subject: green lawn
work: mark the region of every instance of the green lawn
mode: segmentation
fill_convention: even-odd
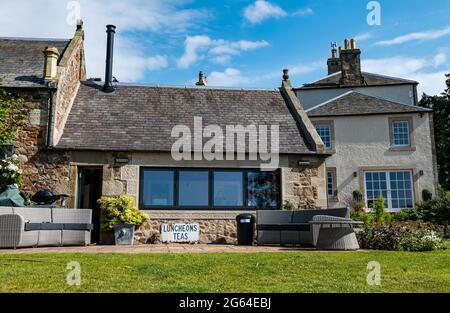
[[[323,252],[307,251],[287,253],[224,253],[194,254],[4,254],[0,254],[0,292],[450,292],[450,249],[442,251],[421,253],[389,252],[376,251],[370,252]],[[66,281],[66,264],[71,261],[78,261],[81,265],[81,286],[67,286]],[[381,286],[369,286],[366,282],[368,261],[378,261],[381,265]]]

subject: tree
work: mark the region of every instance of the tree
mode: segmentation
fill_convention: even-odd
[[[420,106],[433,109],[434,113],[434,128],[436,147],[439,178],[439,182],[443,188],[450,191],[450,73],[446,75],[446,82],[447,88],[441,95],[431,96],[424,93],[421,100],[419,103]]]
[[[0,88],[0,144],[11,143],[13,140],[18,128],[22,126],[26,121],[28,117],[30,112],[30,108],[26,106],[23,99],[19,97],[14,96],[3,89]],[[0,84],[1,86],[1,79]]]

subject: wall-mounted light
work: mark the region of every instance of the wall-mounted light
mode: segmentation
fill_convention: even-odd
[[[311,165],[311,161],[305,160],[300,160],[299,162],[298,160],[298,165],[301,166],[307,166]]]
[[[354,178],[358,177],[358,173],[356,171],[354,172],[353,173],[353,177],[356,177]]]
[[[422,170],[419,171],[419,176],[423,176],[424,175],[424,171]]]
[[[115,157],[114,162],[115,160],[115,164],[116,163],[124,164],[129,163],[129,158],[127,157]]]

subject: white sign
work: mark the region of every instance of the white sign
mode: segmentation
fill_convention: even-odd
[[[199,224],[161,224],[161,242],[195,242],[199,240],[199,235],[200,229]]]

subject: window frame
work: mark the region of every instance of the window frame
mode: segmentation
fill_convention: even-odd
[[[282,187],[281,169],[276,169],[274,172],[278,173],[279,194],[278,197],[278,206],[276,207],[256,208],[258,207],[248,206],[248,172],[261,171],[259,168],[247,168],[243,169],[233,168],[209,168],[201,167],[197,168],[169,167],[151,167],[141,166],[139,172],[139,210],[156,210],[173,211],[177,210],[184,211],[204,210],[213,211],[252,211],[257,209],[260,210],[280,210],[282,201]],[[174,171],[174,206],[144,205],[143,201],[144,197],[143,191],[144,187],[144,171]],[[208,206],[179,206],[179,171],[188,171],[199,172],[204,171],[208,172]],[[243,206],[214,206],[214,171],[219,172],[241,172],[243,176]]]
[[[324,142],[324,150],[330,153],[335,153],[336,150],[335,145],[335,138],[334,121],[332,120],[314,120],[316,121],[312,121],[312,122],[317,133],[317,127],[327,127],[329,128],[330,136],[330,142],[331,146],[332,147],[328,148],[326,146]],[[322,139],[319,134],[318,134],[321,139]]]
[[[326,170],[326,191],[328,200],[332,202],[336,202],[340,201],[338,199],[337,180],[337,169],[334,167],[327,167]],[[328,187],[329,183],[328,182],[328,174],[331,173],[332,177],[332,195],[329,195],[328,190],[329,192]]]
[[[389,150],[392,151],[414,151],[416,150],[415,146],[414,137],[414,130],[413,117],[411,116],[403,116],[401,117],[391,117],[388,119],[389,129],[389,138],[390,146]],[[408,126],[409,145],[397,145],[395,144],[394,131],[394,124],[397,122],[406,122]]]
[[[364,191],[364,198],[366,207],[369,208],[368,202],[369,200],[367,194],[368,193],[367,186],[366,173],[385,173],[386,177],[386,188],[387,198],[385,199],[386,203],[386,209],[390,212],[397,212],[400,210],[406,208],[393,208],[392,203],[392,196],[391,181],[390,177],[391,173],[405,172],[409,172],[410,174],[411,197],[412,201],[412,208],[416,207],[415,206],[416,198],[414,180],[414,170],[408,169],[395,169],[383,170],[372,169],[368,170],[364,170],[362,171]]]

